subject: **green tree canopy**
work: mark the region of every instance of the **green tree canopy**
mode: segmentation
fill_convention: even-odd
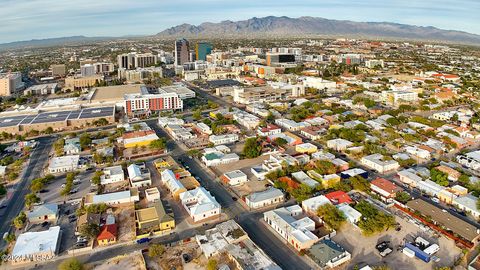
[[[58,267],[58,270],[83,270],[84,268],[83,264],[76,258],[70,258],[63,261],[62,262]]]
[[[343,213],[337,208],[331,204],[325,204],[321,206],[320,206],[317,211],[318,216],[331,228],[335,230],[338,230],[344,223],[346,219]]]
[[[256,138],[248,138],[246,139],[242,153],[246,158],[255,158],[261,155],[262,147],[260,143],[258,138],[254,137]]]

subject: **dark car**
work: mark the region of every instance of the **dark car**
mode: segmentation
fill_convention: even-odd
[[[46,193],[50,190],[46,189],[43,189],[38,192],[40,193]]]
[[[189,263],[191,260],[191,258],[189,254],[182,254],[182,257],[185,263]]]
[[[7,207],[7,205],[2,205],[1,204],[0,209],[3,209]]]
[[[44,227],[48,226],[49,222],[46,221],[42,223],[41,226]]]
[[[149,238],[140,238],[142,239],[138,239],[137,242],[136,240],[137,244],[141,244],[150,242],[152,240]]]
[[[234,201],[237,201],[239,199],[236,197],[232,197],[233,202]]]

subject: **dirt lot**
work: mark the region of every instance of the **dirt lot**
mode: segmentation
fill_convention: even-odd
[[[195,241],[190,241],[192,242],[181,244],[176,246],[170,247],[166,247],[165,252],[161,257],[155,258],[150,258],[147,254],[145,257],[146,262],[149,269],[175,269],[179,270],[186,269],[206,269],[203,267],[207,264],[207,259],[203,255],[199,247]],[[188,258],[190,261],[186,264],[183,258],[184,254],[187,254]]]
[[[120,269],[143,270],[147,270],[146,266],[144,262],[143,256],[139,250],[126,256],[119,256],[111,259],[101,264],[93,266],[94,267],[90,269],[99,270],[114,270]]]
[[[116,208],[114,212],[115,216],[117,220],[117,224],[119,225],[118,234],[118,242],[122,242],[131,241],[135,239],[135,210],[133,206],[129,207],[124,207]]]
[[[337,234],[333,239],[352,254],[352,260],[342,269],[352,269],[356,265],[362,266],[368,263],[370,266],[387,265],[392,269],[400,270],[403,269],[434,269],[439,266],[451,266],[461,253],[461,250],[455,246],[453,241],[444,237],[436,237],[430,233],[422,231],[420,228],[404,219],[397,217],[395,218],[402,228],[400,232],[391,229],[376,235],[368,237],[362,235],[360,229],[350,224],[346,224]],[[397,251],[397,247],[403,244],[405,239],[412,242],[418,235],[432,243],[436,243],[440,246],[440,250],[434,255],[442,259],[437,263],[427,263],[415,258],[409,258],[400,251]],[[385,258],[381,257],[375,247],[376,244],[383,241],[390,241],[391,246],[394,251]]]
[[[238,161],[234,163],[224,164],[213,168],[213,171],[217,174],[215,175],[219,176],[227,172],[239,169],[240,170],[247,174],[248,178],[251,180],[258,180],[253,175],[251,172],[250,168],[256,166],[261,165],[263,161],[269,159],[269,155],[264,155],[253,159],[245,159]]]

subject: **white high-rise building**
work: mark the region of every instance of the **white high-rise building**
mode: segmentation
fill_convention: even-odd
[[[24,87],[24,83],[22,81],[22,76],[20,72],[14,72],[12,73],[0,73],[0,96],[10,96],[16,92],[17,91]]]

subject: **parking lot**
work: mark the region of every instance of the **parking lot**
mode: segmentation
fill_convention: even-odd
[[[43,189],[39,194],[40,199],[45,203],[63,203],[64,201],[68,201],[82,198],[82,197],[91,192],[91,188],[92,188],[90,180],[92,179],[93,175],[93,171],[84,171],[80,173],[76,176],[80,183],[74,185],[73,189],[78,189],[78,191],[65,197],[59,195],[62,189],[62,185],[66,183],[66,175],[56,176],[54,180]]]
[[[436,236],[429,231],[425,231],[415,224],[410,222],[406,219],[395,217],[401,228],[400,232],[392,229],[370,237],[362,235],[361,230],[348,223],[341,229],[333,239],[347,250],[352,253],[352,259],[345,269],[352,269],[356,265],[362,266],[367,264],[371,266],[387,265],[392,269],[435,269],[435,267],[452,265],[461,254],[461,250],[455,246],[454,241],[441,236]],[[413,241],[418,235],[428,240],[431,244],[435,243],[440,246],[440,250],[434,255],[440,259],[439,263],[430,262],[428,264],[416,258],[410,258],[405,255],[399,247],[403,245],[407,241]],[[382,258],[375,247],[379,242],[388,241],[393,252]]]

